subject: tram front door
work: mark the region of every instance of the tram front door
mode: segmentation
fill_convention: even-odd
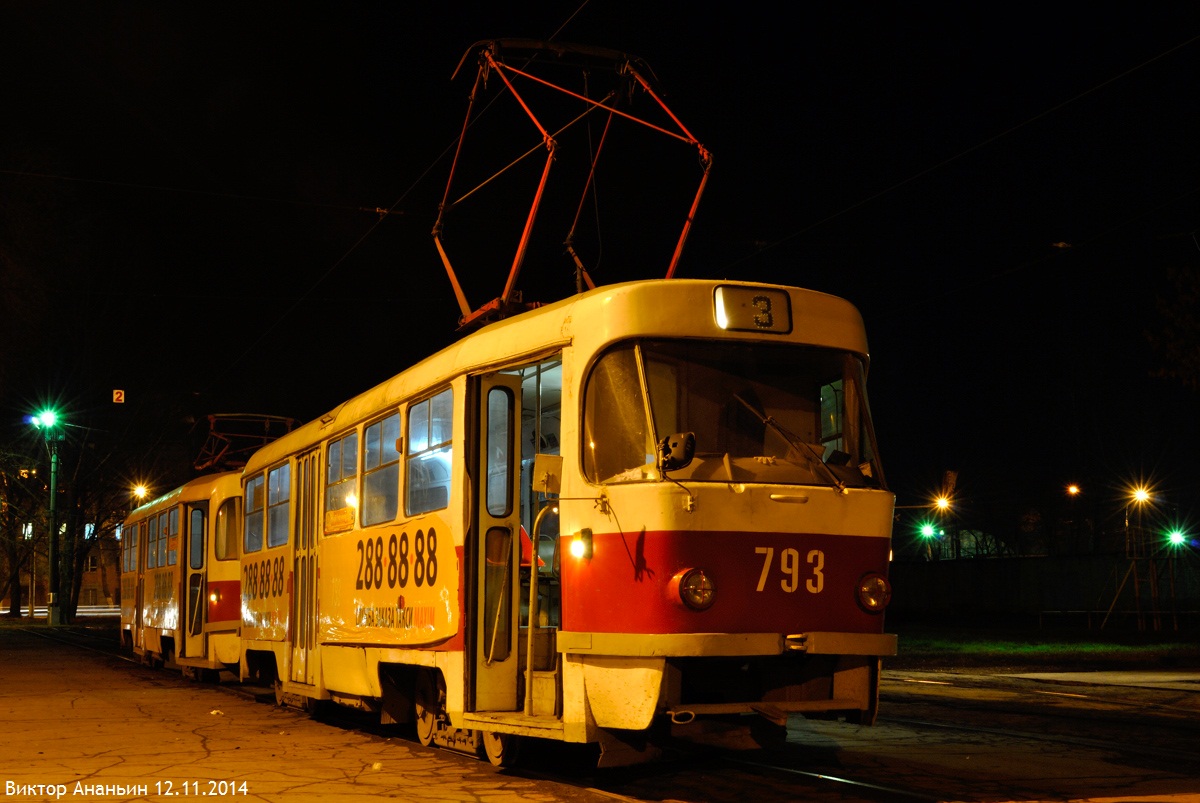
[[[476,469],[477,527],[479,542],[475,557],[476,597],[478,604],[475,609],[473,694],[475,712],[518,710],[517,683],[518,679],[517,618],[519,606],[520,509],[518,495],[520,468],[521,384],[518,376],[495,374],[481,378],[478,405],[480,445]]]
[[[187,506],[186,542],[187,556],[186,560],[183,623],[184,635],[181,656],[192,658],[202,657],[205,653],[205,618],[207,606],[205,586],[206,538],[208,502],[201,502]]]
[[[290,681],[312,685],[316,682],[315,661],[311,660],[316,638],[315,610],[316,606],[317,553],[316,544],[320,507],[318,495],[321,462],[319,453],[314,450],[300,457],[297,462],[298,512],[294,542],[295,547],[291,573],[292,617],[293,628]]]

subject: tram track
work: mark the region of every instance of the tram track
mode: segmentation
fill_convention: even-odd
[[[1106,677],[1106,683],[1089,683],[1084,675],[1066,682],[1007,675],[972,675],[937,679],[904,679],[913,686],[899,686],[894,680],[880,693],[885,713],[877,723],[882,726],[908,729],[917,734],[952,733],[980,741],[993,740],[1097,752],[1121,758],[1123,763],[1170,772],[1182,770],[1200,775],[1200,756],[1190,747],[1200,740],[1200,691],[1180,682],[1167,686],[1146,681],[1109,685],[1114,679]]]
[[[1109,687],[1079,681],[1071,685],[1072,691],[1045,688],[1034,681],[1017,677],[1003,677],[997,680],[974,677],[963,681],[940,681],[937,685],[954,689],[952,693],[923,693],[914,685],[911,691],[892,688],[882,689],[880,698],[886,710],[902,707],[928,707],[938,710],[952,710],[957,715],[969,711],[994,715],[1052,718],[1057,721],[1085,721],[1091,724],[1108,723],[1119,725],[1144,722],[1147,716],[1152,717],[1158,727],[1181,733],[1194,739],[1200,736],[1200,690],[1138,686],[1122,686],[1120,696]],[[879,720],[897,722],[901,719],[885,715]]]
[[[119,641],[112,630],[102,630],[98,632],[90,628],[67,627],[51,629],[47,628],[18,626],[13,628],[37,637],[102,654],[116,657],[135,663],[131,657],[122,653]]]
[[[888,801],[910,800],[919,801],[937,801],[941,798],[929,794],[859,779],[822,772],[734,758],[725,758],[723,762],[733,765],[739,765],[811,779],[812,781],[833,784],[840,788],[852,790],[871,796],[877,795]]]
[[[843,771],[821,770],[791,764],[787,757],[762,756],[755,750],[747,757],[737,754],[716,754],[705,751],[698,754],[682,755],[653,764],[589,772],[585,778],[567,776],[563,773],[519,768],[514,772],[526,777],[537,777],[559,783],[583,784],[583,788],[623,801],[735,801],[752,800],[758,803],[790,803],[796,800],[819,801],[936,801],[939,797],[859,774],[850,769]]]
[[[1193,763],[1197,761],[1195,750],[1181,750],[1169,747],[1136,745],[1126,741],[1119,742],[1078,736],[975,726],[943,722],[889,717],[880,719],[880,723],[922,730],[938,730],[1000,737],[1009,739],[1109,751],[1125,755],[1138,755],[1162,761],[1169,766],[1179,766],[1174,762]]]

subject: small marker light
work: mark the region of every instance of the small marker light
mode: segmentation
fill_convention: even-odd
[[[570,545],[570,552],[572,556],[578,559],[591,559],[593,555],[592,530],[589,528],[584,528],[577,534],[573,538]]]

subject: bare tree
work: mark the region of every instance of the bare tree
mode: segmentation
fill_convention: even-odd
[[[0,598],[9,597],[9,616],[20,617],[23,601],[22,574],[35,558],[37,545],[45,531],[44,508],[41,502],[44,490],[37,475],[14,464],[21,462],[12,455],[4,455],[0,460],[0,554],[3,558],[4,570],[0,576]]]
[[[1147,337],[1162,363],[1156,375],[1177,379],[1184,386],[1194,391],[1200,391],[1200,266],[1193,265],[1186,267],[1168,268],[1169,291],[1157,298],[1159,316],[1157,329],[1147,332]]]

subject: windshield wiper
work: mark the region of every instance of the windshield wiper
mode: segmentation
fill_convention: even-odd
[[[797,451],[801,453],[807,452],[814,462],[818,464],[829,479],[841,492],[845,492],[846,488],[844,483],[821,458],[821,454],[817,452],[813,445],[801,439],[781,424],[772,416],[765,415],[736,393],[732,396],[743,405],[765,425],[770,427],[781,436]]]

